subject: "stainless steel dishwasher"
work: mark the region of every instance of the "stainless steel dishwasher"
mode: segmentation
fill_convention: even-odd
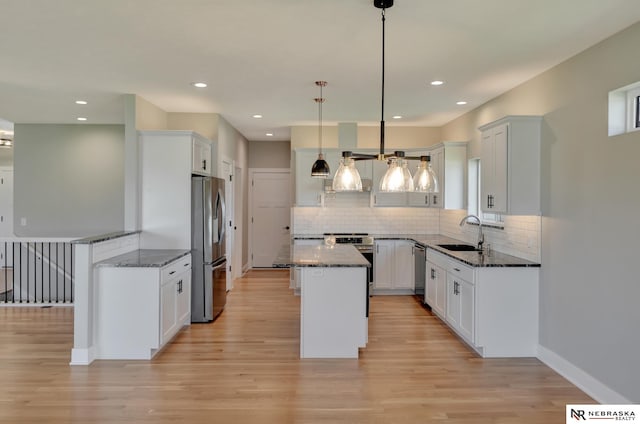
[[[421,303],[425,303],[426,275],[426,248],[419,244],[415,244],[413,250],[414,255],[415,273],[415,295],[420,298]]]

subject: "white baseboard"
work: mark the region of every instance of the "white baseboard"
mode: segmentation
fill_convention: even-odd
[[[94,346],[89,348],[72,348],[71,355],[71,360],[70,365],[90,365],[96,357]]]
[[[597,401],[602,404],[632,404],[632,402],[610,388],[595,378],[554,352],[542,346],[538,346],[538,359],[568,380]]]

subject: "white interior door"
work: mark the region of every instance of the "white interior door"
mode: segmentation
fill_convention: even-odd
[[[0,237],[13,237],[13,169],[5,168],[4,169],[0,168]]]
[[[251,268],[271,268],[280,248],[284,245],[290,243],[290,174],[288,170],[256,170],[251,173],[251,216],[250,220],[251,250]]]
[[[226,287],[227,291],[233,289],[233,278],[232,271],[234,252],[234,247],[235,241],[233,228],[234,226],[234,200],[233,161],[226,158],[222,159],[222,177],[225,181],[225,202],[226,208],[225,213],[226,221],[224,224],[226,227],[226,250],[227,254]]]
[[[243,206],[242,183],[242,168],[235,166],[233,179],[234,193],[234,223],[233,231],[235,244],[234,242],[233,260],[232,269],[233,271],[232,280],[242,277],[243,261],[243,248],[244,232],[243,223],[246,222],[243,218],[243,214],[245,210]]]

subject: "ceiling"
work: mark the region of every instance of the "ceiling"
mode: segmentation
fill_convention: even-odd
[[[381,13],[367,0],[19,0],[0,0],[3,18],[0,27],[0,118],[17,123],[77,123],[76,117],[87,117],[87,123],[124,123],[123,93],[135,93],[168,112],[220,113],[249,140],[289,140],[289,126],[317,124],[316,80],[325,80],[323,116],[325,122],[352,122],[375,125],[380,121],[381,43]],[[388,125],[439,126],[640,20],[638,0],[396,0],[396,5],[386,11],[386,71],[385,116]],[[189,84],[200,80],[209,85],[199,90]],[[446,83],[436,88],[428,83],[438,78]],[[75,105],[77,99],[87,100],[87,106]],[[255,114],[263,115],[262,119],[251,118]],[[462,99],[467,105],[455,105]]]

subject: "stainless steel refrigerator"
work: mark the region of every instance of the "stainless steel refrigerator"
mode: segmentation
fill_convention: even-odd
[[[192,226],[192,289],[191,322],[207,322],[213,320],[223,311],[226,301],[225,210],[225,180],[218,178],[210,177],[192,176]]]

